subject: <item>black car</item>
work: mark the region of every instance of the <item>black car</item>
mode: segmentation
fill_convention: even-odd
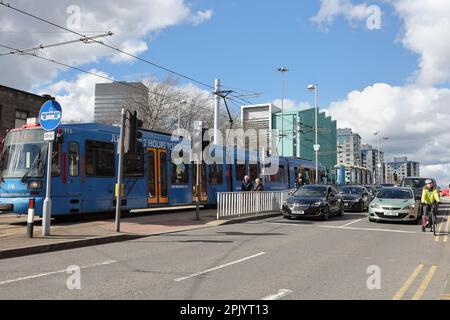
[[[364,187],[366,188],[370,195],[372,199],[373,200],[376,196],[378,192],[377,188],[375,186],[369,185],[365,185]]]
[[[335,214],[341,217],[344,213],[344,205],[341,197],[335,188],[327,185],[309,185],[299,188],[283,205],[283,214],[286,219],[297,218],[320,218],[323,220],[328,220],[331,214]]]
[[[340,193],[342,197],[344,203],[344,207],[346,211],[354,211],[363,212],[367,211],[372,198],[369,193],[367,189],[363,186],[345,186],[340,189]]]

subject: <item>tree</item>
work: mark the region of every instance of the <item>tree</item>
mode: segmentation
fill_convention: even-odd
[[[124,108],[138,111],[139,117],[143,122],[146,129],[167,133],[172,133],[177,130],[178,124],[178,111],[180,107],[180,118],[181,128],[192,132],[195,121],[202,121],[204,128],[212,128],[214,124],[214,96],[195,87],[185,86],[187,87],[180,86],[178,81],[172,77],[168,77],[163,81],[159,82],[155,81],[145,81],[144,84],[148,89],[148,95],[136,94],[131,94]],[[228,115],[224,107],[220,114],[222,128],[228,128]]]

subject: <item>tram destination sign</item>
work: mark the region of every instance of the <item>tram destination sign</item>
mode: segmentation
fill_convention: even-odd
[[[61,105],[57,102],[52,100],[48,100],[50,101],[45,102],[41,108],[39,116],[39,120],[42,128],[48,132],[56,130],[60,126],[62,118],[62,109]]]

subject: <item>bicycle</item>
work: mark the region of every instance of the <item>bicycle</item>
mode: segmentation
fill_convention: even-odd
[[[437,236],[437,224],[438,226],[437,219],[438,203],[433,203],[435,204],[431,205],[422,204],[422,209],[424,205],[427,206],[426,212],[423,214],[422,219],[422,232],[426,232],[427,226],[427,218],[429,215],[429,217],[430,232],[433,232],[434,236]]]

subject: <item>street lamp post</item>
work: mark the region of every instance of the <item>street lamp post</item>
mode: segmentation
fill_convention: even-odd
[[[375,134],[377,137],[377,178],[378,184],[381,184],[381,169],[380,146],[380,141],[379,137],[380,132],[378,130]]]
[[[281,105],[282,103],[281,110],[282,108],[281,115],[281,141],[282,145],[281,146],[281,156],[284,156],[284,101],[285,85],[285,81],[284,74],[290,70],[285,67],[281,67],[277,70],[281,73],[281,101],[282,99]]]
[[[308,86],[308,90],[315,93],[315,143],[314,148],[315,154],[316,174],[316,183],[319,183],[318,161],[318,157],[320,149],[320,147],[318,139],[318,93],[319,89],[318,84],[313,84]]]
[[[387,173],[388,165],[387,156],[386,152],[386,148],[384,148],[384,156],[385,160],[384,158],[385,168],[385,183],[389,183],[388,180],[388,171]],[[383,141],[387,141],[391,139],[389,137],[385,137],[384,136]]]
[[[178,130],[178,136],[180,136],[181,128],[181,109],[182,105],[188,104],[187,103],[187,101],[183,100],[181,100],[178,106],[178,126],[177,124]]]

